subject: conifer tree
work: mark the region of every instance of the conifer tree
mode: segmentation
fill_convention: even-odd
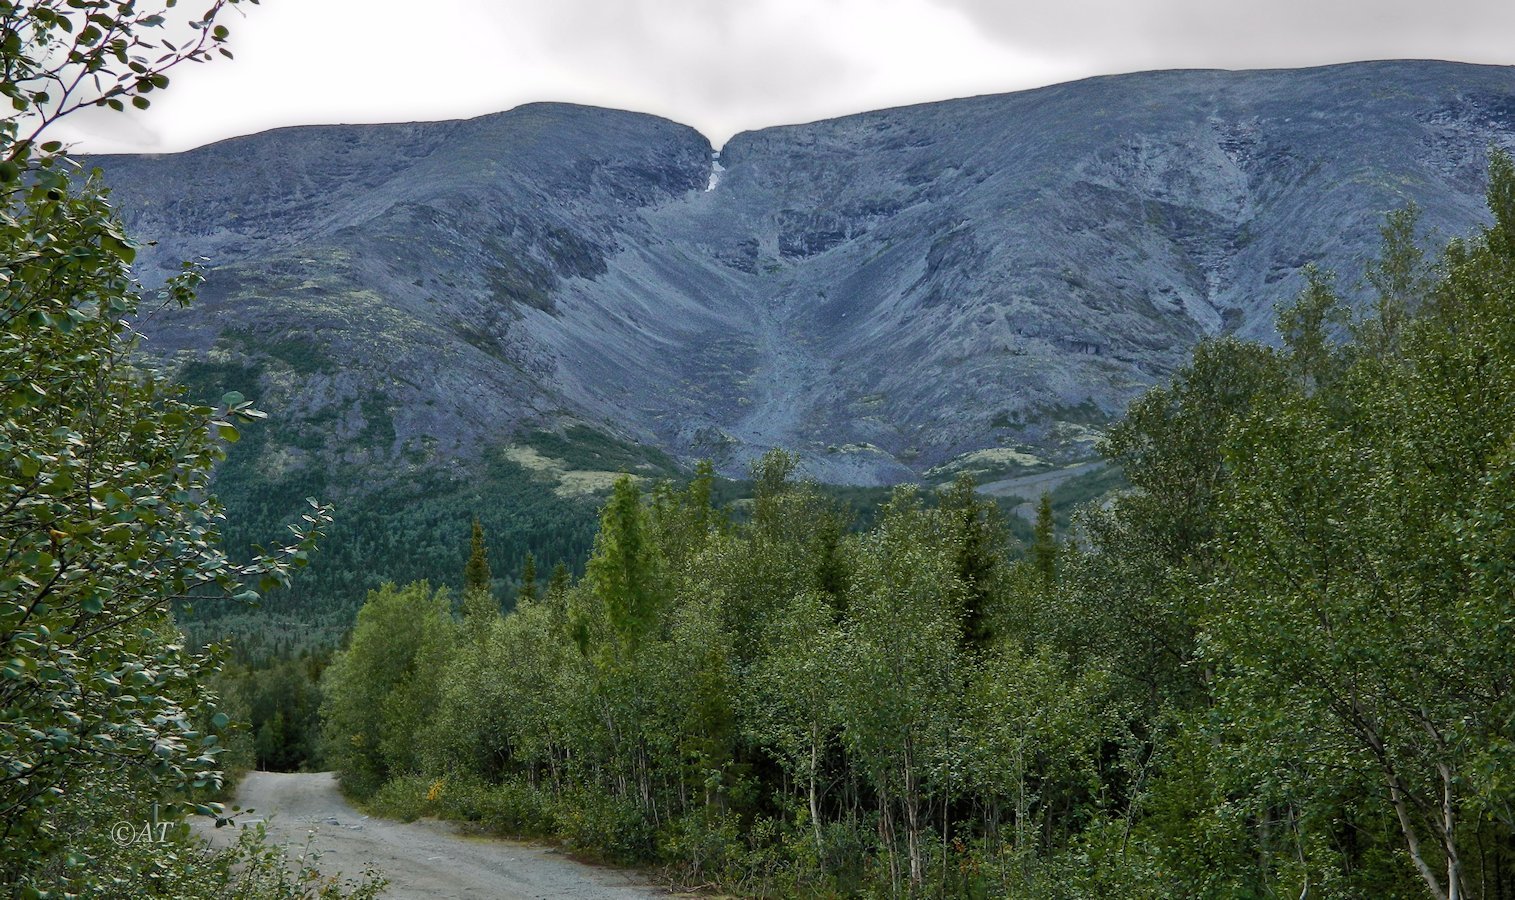
[[[521,576],[521,584],[517,597],[517,605],[522,606],[535,601],[537,597],[537,587],[536,562],[533,554],[528,551],[525,555]]]
[[[1039,503],[1034,532],[1034,540],[1030,552],[1032,565],[1042,578],[1045,585],[1053,585],[1056,575],[1058,548],[1055,533],[1055,523],[1050,495],[1044,492]]]
[[[547,597],[557,603],[561,603],[565,597],[572,583],[572,578],[566,563],[560,560],[555,565],[548,583]]]
[[[965,646],[986,647],[992,636],[989,608],[1002,565],[1005,527],[994,501],[979,498],[973,477],[964,472],[941,498],[941,506],[956,534],[955,571],[967,590],[964,600],[964,622],[962,639]]]
[[[661,598],[657,585],[656,548],[649,540],[646,511],[641,502],[641,493],[631,477],[623,476],[616,482],[612,496],[602,513],[595,553],[588,563],[586,581],[602,606],[606,623],[623,649],[633,650],[641,639],[655,624]]]
[[[481,639],[489,624],[500,614],[499,604],[493,593],[492,575],[488,561],[483,528],[476,517],[473,521],[470,558],[465,566],[462,608],[464,620],[471,624],[470,632]]]
[[[479,520],[475,518],[472,525],[471,552],[464,573],[464,587],[465,593],[477,590],[490,590],[492,585],[492,575],[488,561],[483,529]]]

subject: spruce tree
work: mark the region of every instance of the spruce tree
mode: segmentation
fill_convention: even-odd
[[[1039,503],[1034,532],[1034,539],[1030,552],[1032,564],[1043,580],[1044,585],[1049,586],[1055,582],[1058,548],[1055,533],[1055,523],[1050,495],[1044,492]]]
[[[604,620],[615,639],[617,652],[631,653],[656,626],[663,599],[658,576],[658,549],[651,539],[647,511],[642,503],[640,490],[631,478],[623,475],[616,483],[611,497],[603,510],[594,554],[587,564],[585,582],[602,608]],[[585,619],[581,614],[578,625],[582,636]]]
[[[473,522],[470,558],[465,566],[462,611],[465,622],[470,623],[470,633],[481,638],[487,631],[487,625],[498,617],[500,608],[492,588],[492,575],[488,561],[483,529],[476,517]]]
[[[525,556],[521,576],[521,583],[517,597],[517,606],[523,606],[537,599],[536,566],[534,555],[528,551]]]
[[[566,564],[560,560],[555,565],[548,583],[547,594],[548,599],[558,603],[563,601],[572,583],[572,577]]]
[[[483,529],[479,520],[475,517],[472,526],[471,552],[464,573],[464,589],[466,593],[478,590],[490,590],[492,583],[492,575],[488,561]]]
[[[993,636],[989,609],[1002,564],[1005,528],[996,503],[979,497],[972,475],[963,472],[941,499],[940,504],[952,529],[956,532],[954,567],[958,577],[966,587],[962,641],[964,646],[987,647]]]

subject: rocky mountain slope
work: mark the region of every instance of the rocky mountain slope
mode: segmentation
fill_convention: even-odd
[[[526,433],[582,425],[686,459],[710,455],[729,473],[772,445],[800,451],[809,475],[846,484],[912,479],[963,454],[990,448],[1026,465],[1085,454],[1088,431],[1182,361],[1195,340],[1226,331],[1267,337],[1275,303],[1294,294],[1307,262],[1336,270],[1351,295],[1386,211],[1416,201],[1431,232],[1459,234],[1482,219],[1482,176],[1489,145],[1515,146],[1515,69],[1432,62],[1384,62],[1270,72],[1178,71],[1100,78],[1018,93],[930,104],[740,134],[721,149],[717,173],[708,141],[692,129],[645,115],[544,103],[464,122],[282,129],[170,156],[98,157],[134,235],[158,243],[140,257],[140,278],[151,287],[186,259],[209,258],[211,273],[198,307],[145,321],[149,349],[182,364],[186,379],[207,389],[241,381],[283,422],[256,463],[270,479],[316,467],[382,472],[454,466]]]

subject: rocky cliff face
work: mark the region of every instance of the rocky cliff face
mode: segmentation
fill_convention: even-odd
[[[740,134],[721,150],[722,177],[710,191],[711,146],[694,130],[650,116],[545,103],[460,123],[284,129],[169,156],[98,158],[135,235],[159,243],[141,256],[140,277],[152,286],[186,259],[207,257],[213,266],[199,306],[145,322],[150,347],[208,383],[241,373],[286,425],[261,464],[278,473],[310,466],[438,466],[466,460],[519,431],[581,423],[688,458],[711,455],[729,472],[772,445],[800,451],[810,475],[843,483],[877,483],[913,477],[964,453],[996,446],[1048,460],[1087,451],[1086,432],[1182,361],[1195,340],[1226,331],[1268,337],[1275,303],[1295,293],[1307,262],[1335,270],[1351,296],[1387,211],[1416,201],[1431,233],[1460,234],[1482,220],[1482,176],[1489,145],[1515,146],[1515,69],[1393,61],[1284,72],[1148,72]]]

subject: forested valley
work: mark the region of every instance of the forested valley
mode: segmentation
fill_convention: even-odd
[[[1045,504],[1031,545],[1014,549],[1001,514],[965,480],[936,495],[900,486],[872,527],[858,533],[779,450],[754,467],[754,503],[738,524],[712,498],[708,464],[687,485],[619,483],[605,506],[584,577],[524,578],[510,614],[488,589],[486,542],[478,530],[462,596],[422,583],[370,592],[347,644],[321,676],[325,751],[351,794],[387,815],[458,817],[504,833],[547,836],[610,861],[659,865],[675,882],[761,896],[1266,897],[1515,897],[1515,718],[1515,567],[1515,165],[1496,154],[1488,194],[1493,225],[1424,258],[1412,209],[1388,217],[1382,257],[1368,269],[1377,308],[1352,319],[1322,272],[1278,316],[1279,348],[1223,337],[1203,343],[1171,383],[1139,399],[1102,445],[1132,487],[1087,508],[1060,538]]]

